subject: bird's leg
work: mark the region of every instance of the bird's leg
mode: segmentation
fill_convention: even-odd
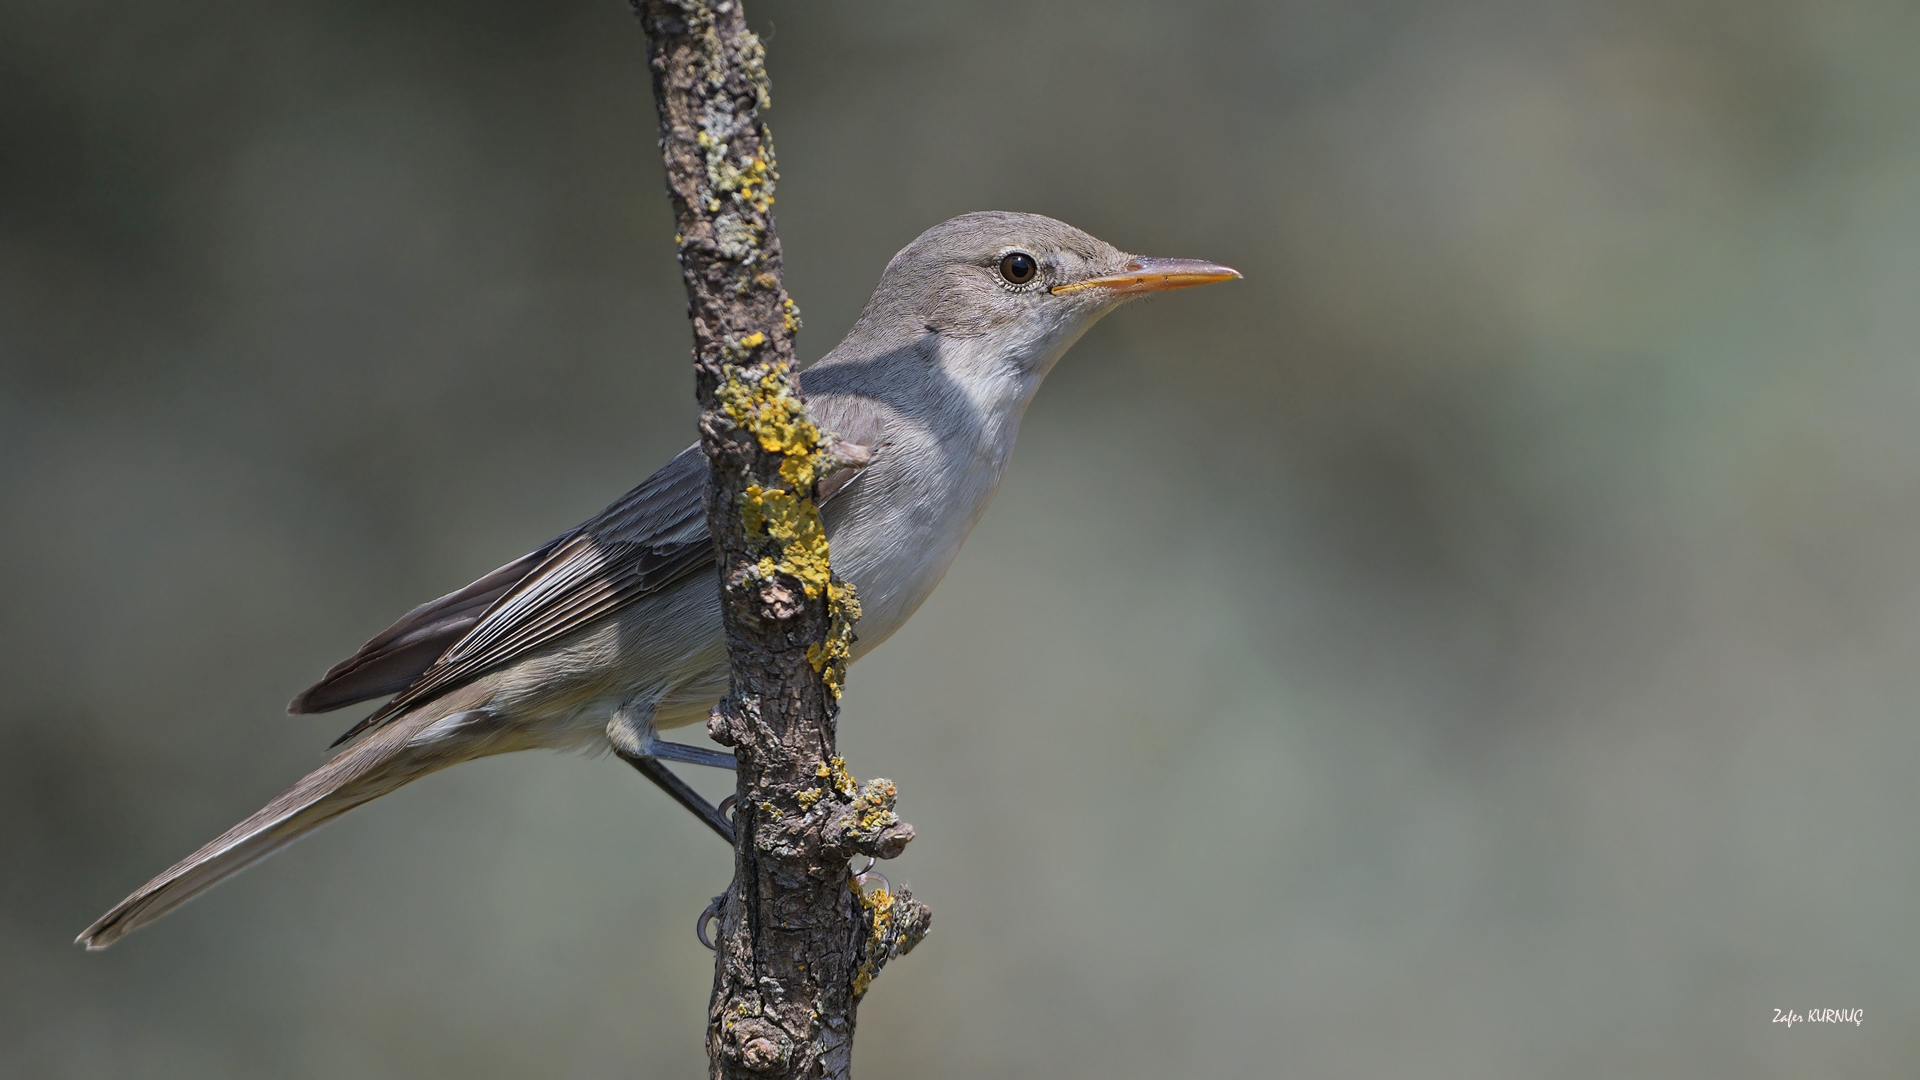
[[[731,846],[735,838],[731,824],[718,809],[671,771],[664,762],[651,757],[629,755],[623,751],[616,750],[617,754],[706,824]]]
[[[614,713],[607,723],[608,739],[624,758],[635,756],[734,770],[736,766],[734,755],[729,752],[665,741],[659,738],[654,724],[652,706],[642,703],[624,705]]]
[[[726,816],[668,768],[665,762],[672,761],[733,769],[735,764],[733,754],[663,741],[655,733],[650,706],[635,708],[622,707],[608,722],[607,733],[615,753],[700,819],[731,845],[734,837],[732,825]]]
[[[662,740],[651,736],[646,743],[652,757],[662,760],[719,768],[731,771],[737,767],[733,753]]]

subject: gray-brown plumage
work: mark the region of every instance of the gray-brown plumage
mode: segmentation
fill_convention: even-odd
[[[346,734],[340,754],[262,809],[132,894],[79,937],[90,948],[102,948],[344,812],[429,772],[473,758],[528,748],[615,750],[637,763],[654,755],[653,731],[703,721],[728,682],[718,594],[703,507],[708,465],[697,447],[689,448],[593,519],[467,586],[409,612],[293,700],[290,712],[320,712],[394,695]],[[863,610],[853,654],[857,660],[897,630],[935,587],[998,486],[1026,407],[1046,372],[1095,320],[1134,295],[1239,276],[1211,263],[1135,258],[1058,221],[1034,215],[981,212],[954,218],[926,232],[892,259],[859,320],[838,347],[801,374],[801,387],[819,427],[870,451],[870,464],[823,485],[822,511],[836,572],[856,586]]]

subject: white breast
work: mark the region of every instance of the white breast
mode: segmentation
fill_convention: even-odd
[[[1011,378],[955,380],[928,393],[938,399],[912,411],[883,408],[884,434],[872,465],[834,497],[825,511],[834,569],[856,588],[864,614],[856,626],[855,659],[872,649],[902,626],[939,583],[994,494],[1003,475],[1031,389],[1024,379]]]

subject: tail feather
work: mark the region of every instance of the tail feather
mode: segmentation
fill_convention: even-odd
[[[148,924],[215,885],[271,855],[337,817],[451,761],[438,757],[430,758],[409,747],[408,739],[418,725],[402,722],[352,746],[278,796],[267,805],[134,892],[83,932],[75,941],[90,950],[104,949],[131,931]]]

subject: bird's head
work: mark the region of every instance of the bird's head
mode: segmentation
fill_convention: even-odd
[[[1125,302],[1151,293],[1239,278],[1237,270],[1207,262],[1133,256],[1065,223],[1037,214],[980,211],[953,218],[926,231],[890,261],[854,332],[893,342],[933,335],[952,343],[939,352],[977,377],[1001,372],[1031,381],[1044,374],[1077,338],[1103,315]]]

